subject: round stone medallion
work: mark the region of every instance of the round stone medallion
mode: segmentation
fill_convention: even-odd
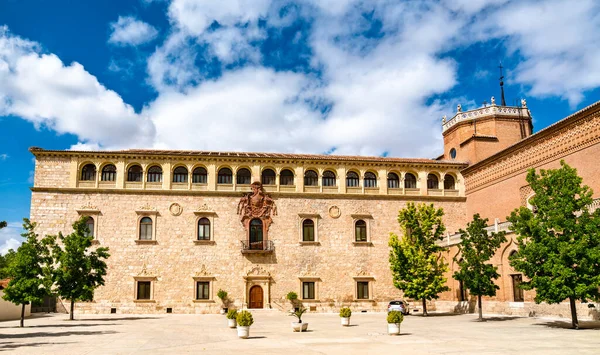
[[[174,216],[180,216],[183,211],[183,210],[182,206],[177,203],[172,203],[169,208],[170,213]]]
[[[334,218],[338,218],[341,216],[341,212],[340,208],[334,205],[329,208],[329,213],[330,217]]]

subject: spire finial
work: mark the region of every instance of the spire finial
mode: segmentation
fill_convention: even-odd
[[[503,86],[504,86],[503,78],[504,78],[502,70],[503,68],[501,61],[499,66],[500,72],[500,76],[499,81],[500,79],[501,97],[501,104],[502,106],[506,106],[505,96],[504,94],[504,90]]]

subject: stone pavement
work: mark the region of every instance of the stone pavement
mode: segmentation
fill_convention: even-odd
[[[489,316],[486,322],[477,322],[475,315],[435,315],[425,318],[413,315],[405,317],[400,336],[388,336],[384,313],[360,313],[352,315],[350,327],[341,327],[338,314],[305,314],[303,318],[309,325],[309,333],[293,333],[289,324],[294,318],[275,311],[255,311],[254,316],[255,322],[250,331],[251,338],[244,340],[238,338],[235,330],[227,327],[225,317],[220,315],[134,315],[122,314],[100,315],[76,315],[77,320],[69,322],[64,314],[26,318],[25,329],[18,328],[18,321],[0,322],[0,352],[20,354],[175,354],[190,353],[223,354],[339,354],[512,354],[600,354],[600,322],[582,322],[588,328],[577,331],[565,328],[569,326],[568,320],[558,320]]]

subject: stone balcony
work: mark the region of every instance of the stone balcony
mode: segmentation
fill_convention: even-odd
[[[492,116],[496,115],[513,117],[517,118],[530,116],[529,109],[525,106],[521,107],[511,106],[502,106],[492,105],[477,109],[463,112],[461,111],[457,112],[454,117],[446,121],[443,121],[442,127],[444,132],[460,122],[468,121],[488,116]]]
[[[241,254],[264,254],[273,253],[274,247],[273,241],[269,240],[260,242],[250,242],[247,240],[241,240]]]

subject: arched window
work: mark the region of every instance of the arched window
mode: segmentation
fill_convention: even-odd
[[[116,181],[116,169],[115,165],[111,164],[107,164],[102,168],[101,177],[101,181]]]
[[[204,217],[198,220],[198,240],[210,240],[210,222],[208,218]]]
[[[280,176],[280,185],[294,185],[294,174],[291,170],[287,169],[285,169],[281,171]]]
[[[304,185],[307,186],[318,186],[318,175],[315,171],[311,170],[307,170],[305,173],[304,178]]]
[[[336,186],[336,176],[334,172],[328,170],[324,172],[322,178],[322,186],[329,186],[331,187]]]
[[[355,240],[358,242],[366,242],[367,240],[366,226],[366,222],[363,220],[357,220],[355,223]]]
[[[192,183],[197,184],[206,184],[207,182],[207,172],[205,168],[203,167],[198,167],[193,170],[192,179]]]
[[[453,176],[448,174],[446,174],[444,178],[444,189],[447,190],[455,190],[455,180]]]
[[[428,174],[427,179],[427,188],[430,189],[439,189],[439,182],[438,177],[434,174]]]
[[[81,176],[80,180],[83,181],[95,181],[96,175],[96,168],[94,164],[87,164],[82,168],[81,172]]]
[[[302,224],[303,230],[302,228],[302,233],[303,241],[307,242],[311,242],[315,241],[314,221],[310,219],[305,219]]]
[[[411,173],[407,173],[405,174],[404,183],[404,187],[407,188],[413,189],[417,188],[416,179],[416,177]]]
[[[140,226],[139,230],[140,232],[139,239],[142,240],[152,240],[152,233],[153,225],[152,227],[153,222],[151,218],[149,217],[143,217],[140,221]]]
[[[159,166],[153,166],[148,169],[147,178],[147,182],[162,182],[162,168]]]
[[[351,171],[347,173],[346,178],[346,186],[349,187],[358,187],[359,185],[359,177],[357,173],[352,171]]]
[[[232,184],[232,171],[228,168],[221,168],[218,172],[218,178],[217,183],[220,184]]]
[[[388,188],[399,188],[399,176],[395,173],[388,173],[387,180],[388,184]]]
[[[248,169],[244,168],[242,168],[237,171],[236,178],[236,183],[240,185],[250,185],[251,183],[251,173]]]
[[[127,180],[127,181],[134,182],[141,182],[143,179],[143,171],[140,165],[133,165],[128,169]]]
[[[371,172],[366,172],[364,176],[364,187],[377,187],[377,178],[375,174]]]
[[[513,289],[513,301],[516,302],[524,302],[524,296],[523,289],[519,285],[523,282],[522,278],[522,274],[513,274],[509,276],[511,276]],[[509,259],[517,253],[517,252],[518,251],[514,250],[509,254]]]
[[[87,233],[86,231],[86,236],[89,237],[94,237],[94,232],[95,222],[93,218],[94,217],[88,217],[86,221],[86,226],[88,229]]]
[[[270,169],[264,169],[262,173],[261,180],[263,185],[275,185],[276,183],[276,175],[274,171]]]
[[[176,183],[187,183],[188,181],[188,171],[186,167],[180,166],[176,168],[175,168],[173,172],[173,182]]]
[[[259,250],[263,249],[263,222],[259,219],[253,219],[250,223],[250,238],[249,242],[251,250]]]

